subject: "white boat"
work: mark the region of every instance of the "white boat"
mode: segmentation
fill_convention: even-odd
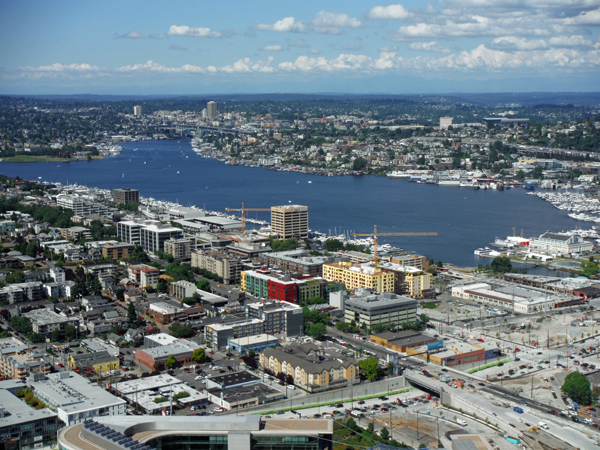
[[[308,184],[312,184],[312,181],[308,181]]]
[[[460,186],[460,184],[461,184],[459,180],[438,180],[437,184],[441,186]]]
[[[180,171],[177,171],[177,174],[180,174]]]

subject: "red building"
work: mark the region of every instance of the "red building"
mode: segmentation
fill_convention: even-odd
[[[268,294],[268,298],[277,300],[286,301],[292,303],[296,303],[298,296],[298,287],[295,281],[282,281],[274,279],[270,279],[267,283]]]

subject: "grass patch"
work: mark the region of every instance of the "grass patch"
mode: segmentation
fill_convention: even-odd
[[[436,309],[438,305],[432,302],[428,302],[428,303],[423,304],[423,308],[428,309]]]
[[[473,373],[492,367],[496,366],[501,363],[506,363],[512,361],[509,359],[506,360],[500,361],[480,367],[468,370],[469,371],[465,371],[470,374]]]

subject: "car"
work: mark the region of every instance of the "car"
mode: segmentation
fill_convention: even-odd
[[[484,386],[485,387],[486,386],[485,383],[480,382],[480,383],[477,384],[480,386]]]
[[[365,404],[365,401],[363,400],[361,400],[357,402],[359,403],[357,404],[361,405]]]
[[[442,368],[441,371],[444,372],[448,372],[448,369],[444,368]]]
[[[523,400],[519,402],[521,403],[519,404],[523,405],[526,405],[527,403]]]
[[[515,356],[514,361],[518,362],[519,360],[520,362],[520,358],[516,357]]]
[[[558,414],[556,410],[552,410],[548,411],[549,414],[556,415]]]
[[[58,367],[63,368],[64,368],[64,365],[62,363],[58,363]]]
[[[573,416],[572,418],[571,416],[571,420],[576,423],[580,423],[580,419],[579,421],[578,417]]]
[[[384,396],[380,396],[382,397],[378,397],[379,400],[386,401],[388,400],[388,398]]]
[[[337,408],[342,408],[344,406],[343,403],[339,403],[334,406]]]
[[[471,384],[468,384],[468,387],[472,388],[470,389],[475,389],[475,386]]]
[[[540,352],[537,352],[537,355],[541,355],[544,353]]]
[[[287,388],[291,390],[295,390],[295,386],[293,385],[287,385]]]
[[[498,367],[500,367],[504,365],[504,363],[501,363],[497,364]]]

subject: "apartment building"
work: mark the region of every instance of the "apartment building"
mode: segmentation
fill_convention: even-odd
[[[382,262],[379,267],[393,273],[395,277],[394,288],[394,293],[408,296],[412,298],[420,298],[431,289],[431,282],[433,275],[415,267],[398,265],[386,262]]]
[[[240,281],[242,265],[239,257],[230,255],[222,252],[204,249],[199,249],[191,252],[191,266],[207,270],[217,275],[222,278],[224,284],[235,284]]]
[[[22,314],[22,316],[31,319],[33,332],[40,334],[48,338],[50,338],[54,330],[59,329],[64,334],[66,326],[71,325],[75,326],[77,328],[79,325],[79,318],[75,317],[66,317],[58,314],[51,310],[45,309],[38,309]]]
[[[300,205],[286,205],[282,206],[275,206],[271,207],[271,229],[272,233],[277,235],[279,239],[285,240],[294,237],[300,239],[304,239],[308,238],[308,207]]]
[[[57,205],[66,209],[69,209],[73,211],[74,215],[81,216],[85,216],[91,214],[96,214],[104,217],[108,216],[109,211],[107,206],[103,204],[90,202],[84,200],[80,198],[67,195],[59,195],[57,198]]]
[[[37,373],[45,375],[50,372],[50,364],[44,360],[42,353],[30,349],[30,347],[19,340],[14,338],[0,339],[0,373],[3,378],[12,379],[25,380],[29,375]]]
[[[258,319],[263,321],[265,325],[265,333],[273,335],[286,333],[289,336],[297,336],[303,334],[303,327],[304,321],[303,308],[296,304],[283,301],[272,300],[258,303],[252,303],[246,306],[246,316],[250,319]]]
[[[108,243],[101,246],[100,249],[102,257],[115,261],[122,258],[129,258],[131,254],[134,249],[134,245],[126,243]]]
[[[266,348],[260,355],[260,368],[269,369],[274,373],[282,373],[292,376],[296,385],[310,392],[315,392],[360,382],[358,362],[351,358],[337,358],[327,357],[321,348],[314,344],[299,344],[301,345],[272,348]]]
[[[195,284],[191,282],[182,280],[175,282],[170,283],[170,289],[171,295],[175,297],[176,299],[181,300],[185,298],[192,297],[194,293],[198,290]]]
[[[144,264],[139,264],[137,265],[132,265],[128,266],[128,274],[129,280],[137,284],[142,287],[151,286],[156,289],[159,280],[160,270],[154,267]]]
[[[345,284],[346,289],[366,288],[375,290],[378,292],[394,292],[395,286],[395,276],[392,272],[376,267],[369,263],[357,265],[349,262],[338,262],[340,263],[326,264],[323,265],[323,276],[325,279],[332,280]]]
[[[179,239],[169,239],[164,242],[164,252],[172,255],[175,259],[184,260],[190,259],[192,251],[194,250],[196,245],[195,238],[183,238]]]
[[[263,254],[261,258],[265,265],[271,267],[302,274],[308,274],[319,277],[323,275],[322,270],[323,264],[334,262],[335,258],[330,256],[309,256],[308,250],[299,249],[294,250],[269,253]]]
[[[44,291],[42,282],[28,282],[24,283],[16,283],[0,288],[0,302],[7,302],[11,304],[29,301],[42,300]]]

